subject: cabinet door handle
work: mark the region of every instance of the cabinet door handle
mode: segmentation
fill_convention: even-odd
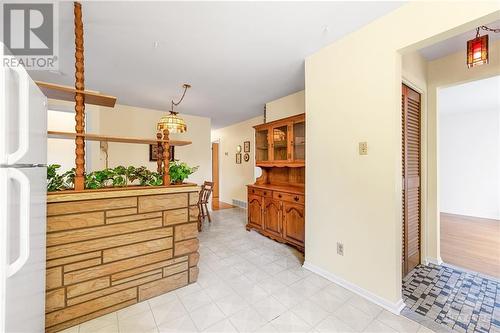
[[[280,198],[282,198],[282,195],[280,194],[277,196]]]
[[[295,196],[294,199],[295,201],[299,201],[299,197],[297,196]]]

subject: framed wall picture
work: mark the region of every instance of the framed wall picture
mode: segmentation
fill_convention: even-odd
[[[249,153],[245,153],[243,157],[245,162],[248,162],[250,158],[250,157]]]
[[[242,155],[241,153],[237,153],[236,156],[236,164],[241,164],[242,162]]]
[[[244,151],[245,153],[249,153],[250,151],[250,141],[245,141],[244,144]]]
[[[149,147],[149,160],[150,162],[154,162],[158,160],[158,145],[156,144],[150,144]],[[174,161],[175,159],[175,146],[170,146],[170,161]]]

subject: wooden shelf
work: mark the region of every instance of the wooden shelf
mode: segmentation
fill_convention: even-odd
[[[116,102],[116,97],[102,94],[94,91],[84,90],[78,90],[73,87],[44,82],[39,81],[35,81],[35,82],[45,95],[49,98],[60,100],[70,101],[74,102],[76,93],[82,93],[85,97],[85,104],[90,104],[108,107],[114,107]]]
[[[65,139],[74,139],[78,136],[79,137],[83,137],[85,140],[94,141],[117,142],[122,143],[147,144],[155,144],[159,142],[168,142],[172,146],[184,146],[188,145],[192,143],[191,141],[171,140],[144,139],[142,138],[120,137],[106,136],[95,134],[88,133],[80,134],[68,132],[48,131],[48,138]]]

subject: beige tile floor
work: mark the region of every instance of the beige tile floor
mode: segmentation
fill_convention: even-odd
[[[302,256],[290,247],[274,242],[254,232],[247,232],[244,227],[247,212],[236,208],[213,212],[213,223],[205,226],[200,236],[200,274],[197,283],[87,322],[63,331],[67,333],[112,332],[126,333],[131,332],[285,332],[393,332],[423,333],[432,331],[404,317],[395,315],[335,284],[301,267]]]

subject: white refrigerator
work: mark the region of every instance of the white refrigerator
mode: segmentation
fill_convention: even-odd
[[[0,303],[0,332],[44,332],[45,282],[46,176],[47,142],[47,99],[22,67],[10,68],[4,66],[3,55],[4,46],[0,42],[0,138]]]

